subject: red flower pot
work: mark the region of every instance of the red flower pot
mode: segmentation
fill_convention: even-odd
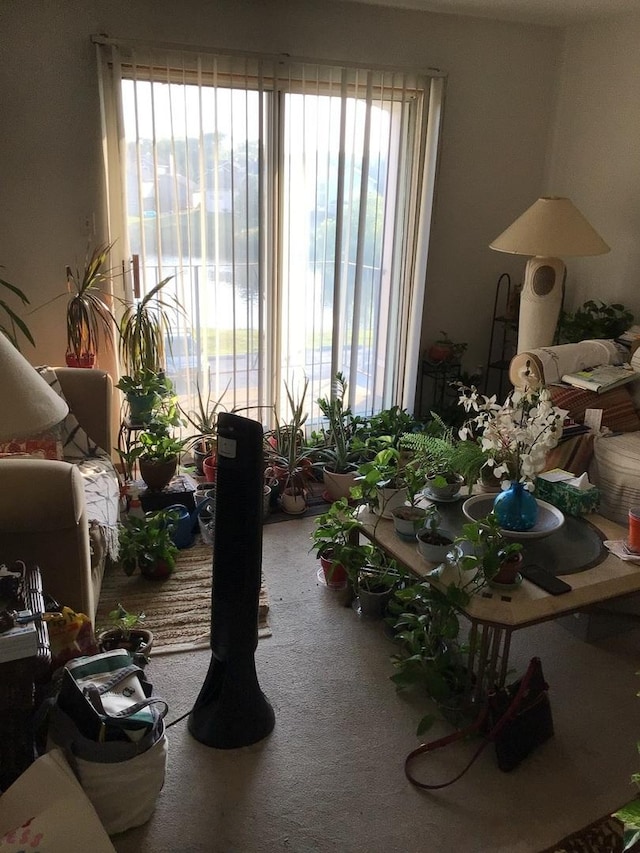
[[[340,564],[333,565],[331,558],[321,555],[320,560],[326,583],[328,588],[335,589],[341,589],[346,585],[347,579],[346,569]]]
[[[214,483],[216,479],[216,458],[212,456],[207,456],[203,461],[203,473],[205,478],[207,482]]]

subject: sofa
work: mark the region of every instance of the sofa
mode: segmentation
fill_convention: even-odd
[[[44,458],[37,452],[30,459],[23,453],[4,452],[0,461],[0,562],[11,563],[17,559],[40,566],[44,590],[62,605],[66,605],[94,619],[106,562],[117,557],[117,529],[120,491],[118,475],[108,452],[112,449],[111,411],[113,386],[110,376],[100,369],[60,368],[38,368],[41,376],[68,402],[70,412],[56,432],[59,448],[56,458]]]
[[[624,526],[628,524],[628,511],[631,506],[640,506],[640,348],[633,351],[612,341],[599,340],[548,347],[519,353],[510,362],[509,376],[514,387],[537,387],[542,381],[549,390],[555,405],[568,411],[570,417],[582,424],[587,408],[602,409],[602,422],[599,432],[573,438],[561,443],[547,460],[549,467],[562,467],[578,475],[586,472],[600,492],[599,514]],[[612,364],[628,360],[639,378],[627,384],[600,394],[568,386],[561,382],[562,375],[600,364]]]

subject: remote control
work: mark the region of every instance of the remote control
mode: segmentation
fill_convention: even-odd
[[[521,569],[522,576],[544,590],[553,595],[559,595],[572,591],[571,586],[542,567],[538,565],[530,564]]]

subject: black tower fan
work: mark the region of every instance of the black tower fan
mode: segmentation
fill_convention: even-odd
[[[188,719],[189,732],[199,741],[215,748],[230,749],[249,745],[263,739],[272,731],[275,721],[273,709],[258,684],[254,656],[258,641],[258,616],[262,553],[263,458],[263,429],[258,422],[222,411],[218,418],[218,458],[216,480],[214,565],[212,591],[211,659],[207,675]]]

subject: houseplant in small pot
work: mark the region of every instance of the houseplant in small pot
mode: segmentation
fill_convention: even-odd
[[[184,447],[186,439],[178,439],[173,434],[175,420],[171,415],[156,414],[146,428],[138,434],[136,444],[127,452],[119,450],[123,466],[130,470],[137,461],[140,469],[140,475],[150,490],[160,491],[171,481],[177,469],[180,454]]]
[[[213,400],[209,391],[205,397],[198,382],[197,387],[197,408],[193,410],[187,410],[181,406],[180,410],[188,425],[195,429],[195,434],[190,437],[186,445],[192,452],[196,467],[196,472],[200,475],[204,474],[203,466],[206,459],[215,454],[215,447],[218,415],[220,411],[224,411],[222,400],[229,386],[217,400]]]
[[[393,519],[396,534],[401,538],[414,541],[415,535],[425,522],[428,511],[426,507],[418,506],[417,502],[421,495],[421,491],[425,484],[425,478],[420,466],[410,460],[403,469],[403,478],[406,485],[408,504],[395,507],[390,511]]]
[[[384,552],[372,545],[361,546],[365,551],[366,562],[358,572],[357,579],[357,592],[361,616],[372,619],[379,619],[383,617],[394,590],[404,575],[395,561],[388,558]]]
[[[331,397],[317,398],[317,404],[328,423],[328,429],[324,432],[325,446],[319,448],[316,455],[319,461],[315,464],[322,466],[324,484],[328,498],[333,501],[350,496],[350,489],[355,485],[356,463],[361,461],[364,445],[354,434],[355,421],[350,409],[343,406],[347,385],[344,375],[339,371],[334,378]]]
[[[132,425],[139,426],[149,423],[155,411],[164,399],[173,395],[173,383],[162,374],[158,374],[146,368],[139,371],[134,375],[122,375],[115,387],[123,392],[129,406],[129,417]]]
[[[172,319],[185,312],[176,297],[165,295],[162,291],[171,280],[171,276],[161,281],[140,299],[125,305],[119,324],[119,350],[124,372],[131,376],[137,376],[145,369],[161,375],[165,368],[165,341],[172,341]]]
[[[470,545],[470,553],[457,552],[457,564],[460,569],[466,571],[476,571],[479,578],[483,578],[489,585],[500,587],[511,587],[519,584],[522,579],[519,570],[522,564],[522,544],[505,538],[495,513],[491,512],[483,519],[463,525],[462,533],[456,540],[456,545]]]
[[[467,349],[468,343],[455,343],[447,332],[441,330],[440,334],[442,336],[429,346],[427,353],[427,357],[430,362],[436,364],[447,362],[457,362]]]
[[[171,538],[176,521],[176,514],[168,509],[147,513],[142,519],[136,516],[127,516],[121,524],[119,532],[119,561],[126,575],[131,575],[138,569],[142,576],[151,580],[163,580],[170,576],[174,568],[178,549]]]
[[[131,613],[126,610],[120,602],[115,609],[109,612],[109,619],[113,627],[101,631],[98,635],[98,641],[101,651],[110,651],[114,649],[123,648],[130,652],[134,658],[134,662],[144,664],[148,661],[149,656],[153,643],[153,635],[151,631],[142,627],[146,617],[144,612]]]
[[[393,447],[387,447],[378,451],[372,460],[359,464],[354,494],[357,498],[366,500],[378,515],[384,518],[391,518],[392,509],[405,504],[407,497],[407,487],[404,477],[403,464],[399,450]]]
[[[350,504],[346,498],[342,498],[332,504],[326,512],[317,517],[314,529],[311,534],[312,545],[311,549],[320,561],[323,574],[327,585],[337,588],[346,586],[348,577],[356,579],[358,570],[366,563],[363,555],[353,550],[353,546],[357,541],[360,524],[356,515],[356,508]]]
[[[264,448],[266,475],[269,481],[278,481],[281,509],[290,514],[299,515],[305,512],[307,493],[305,486],[312,465],[311,458],[316,449],[306,445],[303,428],[307,415],[304,411],[304,404],[309,380],[305,378],[301,394],[297,400],[291,388],[285,385],[290,414],[288,422],[281,424],[275,414],[276,427],[265,435]]]
[[[415,535],[419,552],[423,558],[430,562],[439,563],[446,559],[449,552],[453,547],[456,535],[448,529],[440,527],[440,514],[434,504],[429,504],[426,509],[425,524]]]

